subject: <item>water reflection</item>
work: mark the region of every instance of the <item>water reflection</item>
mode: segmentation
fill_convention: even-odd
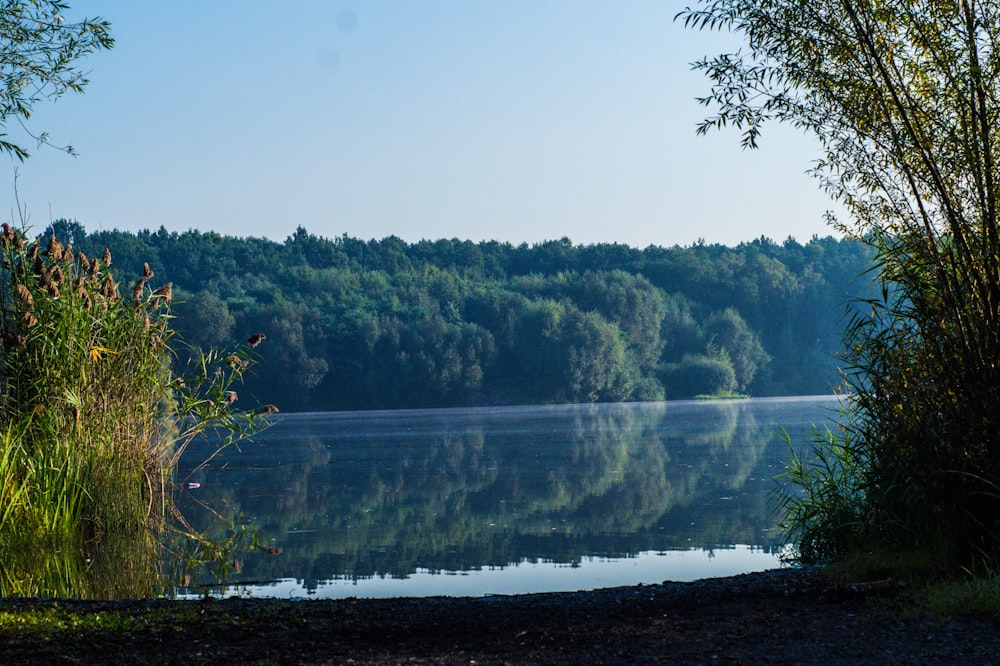
[[[228,596],[246,596],[288,598],[311,596],[329,598],[359,597],[366,598],[441,596],[473,596],[527,594],[542,591],[550,592],[571,591],[660,582],[668,571],[670,580],[687,581],[701,578],[727,576],[774,567],[773,557],[765,551],[744,546],[710,551],[682,550],[639,553],[626,559],[587,556],[576,563],[537,561],[519,563],[515,566],[482,568],[473,570],[442,572],[419,570],[406,578],[377,576],[351,579],[340,578],[323,581],[313,588],[306,587],[303,582],[292,578],[273,581],[236,583],[213,589],[212,593]]]
[[[222,584],[232,593],[271,596],[297,595],[364,596],[509,593],[594,587],[728,574],[771,566],[783,540],[776,532],[768,498],[785,452],[782,429],[801,442],[830,415],[834,399],[808,398],[698,403],[694,402],[288,415],[239,451],[232,449],[196,470],[213,449],[193,447],[185,455],[163,517],[129,533],[104,534],[92,544],[59,544],[0,536],[0,597],[140,598],[218,594]]]
[[[766,554],[782,546],[767,499],[784,450],[781,428],[800,439],[827,416],[833,401],[813,398],[689,403],[632,404],[290,415],[237,452],[229,452],[187,479],[200,485],[183,499],[181,510],[194,528],[212,537],[222,524],[249,524],[261,540],[233,561],[229,573],[235,581],[261,583],[254,594],[267,594],[267,582],[294,580],[301,589],[312,593],[337,580],[409,579],[441,573],[499,569],[530,563],[580,564],[657,552],[747,546]],[[211,580],[191,580],[190,591]],[[201,452],[192,449],[190,459],[197,461]],[[672,577],[665,569],[657,579]]]
[[[239,554],[261,549],[256,540],[256,533],[246,525],[231,525],[225,530],[221,521],[214,525],[211,536],[193,530],[169,498],[151,508],[144,524],[133,524],[117,530],[102,530],[89,539],[76,531],[65,534],[26,534],[6,530],[0,533],[0,598],[143,599],[175,596],[193,584],[224,583],[235,580],[241,569]]]
[[[160,532],[154,528],[139,527],[127,533],[104,534],[99,542],[83,544],[51,542],[33,535],[3,535],[0,559],[0,598],[20,597],[114,599],[151,598],[161,596],[169,590],[169,583],[162,574],[159,559],[160,544],[155,537]]]

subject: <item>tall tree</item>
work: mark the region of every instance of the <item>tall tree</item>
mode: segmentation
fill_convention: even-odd
[[[64,14],[70,9],[67,3],[56,0],[3,0],[0,4],[0,144],[0,150],[23,160],[30,155],[24,147],[8,140],[4,130],[10,120],[15,119],[22,125],[29,118],[36,103],[46,99],[56,99],[68,91],[81,92],[88,81],[76,62],[85,55],[114,46],[109,23],[98,19],[84,19],[74,22],[67,21]],[[25,131],[42,144],[49,144],[47,133],[33,133],[25,127]],[[72,146],[64,146],[63,150],[72,153]]]
[[[707,319],[704,325],[705,333],[712,346],[725,351],[731,362],[735,373],[738,390],[745,390],[753,381],[758,371],[771,360],[762,346],[758,337],[734,308],[728,308],[723,311],[714,314]]]
[[[850,217],[840,229],[870,243],[876,251],[883,288],[848,329],[854,372],[848,378],[857,396],[844,447],[843,470],[857,469],[853,511],[799,527],[820,556],[859,545],[889,547],[942,544],[944,557],[966,564],[1000,557],[1000,419],[994,406],[1000,401],[1000,168],[1000,2],[993,0],[828,0],[706,0],[678,14],[688,27],[728,29],[745,37],[746,50],[696,62],[712,81],[711,92],[701,101],[716,111],[698,129],[735,125],[743,131],[743,146],[756,147],[763,124],[774,119],[804,129],[819,140],[824,156],[814,171],[828,191],[846,205]]]

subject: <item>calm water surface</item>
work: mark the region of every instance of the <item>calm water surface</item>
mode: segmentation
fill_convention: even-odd
[[[272,428],[192,472],[208,450],[190,449],[182,462],[184,483],[199,484],[181,497],[183,514],[193,527],[210,534],[228,524],[246,525],[256,530],[261,546],[231,563],[231,583],[206,589],[206,581],[194,581],[180,593],[280,597],[350,597],[503,594],[583,589],[718,576],[776,567],[783,544],[768,498],[787,452],[783,430],[800,446],[837,411],[835,397],[798,397],[710,402],[682,402],[300,414],[282,416]]]

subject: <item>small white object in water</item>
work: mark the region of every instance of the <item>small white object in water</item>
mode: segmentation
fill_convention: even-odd
[[[201,484],[196,482],[189,482],[186,486],[190,489],[195,489],[199,488]]]

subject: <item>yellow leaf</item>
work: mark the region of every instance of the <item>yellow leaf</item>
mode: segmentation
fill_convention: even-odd
[[[111,354],[113,355],[118,353],[117,351],[104,347],[96,346],[92,346],[90,350],[90,357],[94,363],[100,363],[105,354]]]

